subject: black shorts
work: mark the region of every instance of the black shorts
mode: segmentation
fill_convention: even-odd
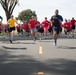
[[[44,31],[45,30],[40,28],[38,31],[38,32],[43,33]]]
[[[11,32],[15,30],[15,27],[12,27],[8,28],[8,31]]]
[[[52,30],[57,32],[58,35],[60,31],[60,27],[58,27],[54,26],[53,28],[54,29]]]
[[[71,29],[75,30],[75,26],[74,24],[71,28]]]
[[[38,26],[36,27],[37,31],[40,29],[40,26]]]
[[[17,29],[17,32],[20,33],[21,32],[20,29]]]
[[[67,30],[67,32],[71,32],[71,30]]]
[[[6,32],[4,33],[7,33],[7,29],[3,30]]]
[[[31,30],[26,30],[27,33],[31,32],[29,31]]]
[[[51,32],[52,32],[52,28],[49,28],[48,31]]]
[[[60,32],[62,32],[62,28],[60,28]]]

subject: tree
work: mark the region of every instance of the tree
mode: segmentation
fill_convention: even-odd
[[[4,10],[6,15],[7,21],[9,19],[12,14],[15,7],[19,0],[0,0],[0,3]]]
[[[22,21],[22,22],[27,21],[29,21],[31,18],[31,16],[35,16],[37,18],[36,12],[29,9],[25,10],[23,10],[23,11],[19,13],[18,17],[16,17],[16,19]]]

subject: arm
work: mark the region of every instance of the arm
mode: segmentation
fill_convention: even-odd
[[[63,17],[59,15],[59,22],[62,23],[63,19]]]

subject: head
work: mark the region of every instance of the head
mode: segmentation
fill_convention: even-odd
[[[35,19],[35,17],[33,16],[30,18]]]
[[[72,20],[74,20],[74,17],[72,17]]]
[[[14,17],[12,14],[11,16],[12,20]]]
[[[55,11],[55,15],[58,15],[59,12],[57,8]]]
[[[22,22],[25,24],[29,22],[27,21]]]
[[[67,19],[65,19],[65,22],[67,22]]]
[[[45,17],[45,20],[47,20],[47,17]]]

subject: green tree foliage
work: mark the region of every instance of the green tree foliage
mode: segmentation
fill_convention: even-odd
[[[23,10],[23,11],[19,13],[18,17],[16,17],[16,19],[22,21],[22,22],[27,21],[29,21],[31,18],[31,16],[35,16],[37,18],[36,12],[29,9],[25,10]]]
[[[4,10],[6,15],[7,21],[9,19],[12,14],[15,7],[19,0],[0,0],[0,3]]]

